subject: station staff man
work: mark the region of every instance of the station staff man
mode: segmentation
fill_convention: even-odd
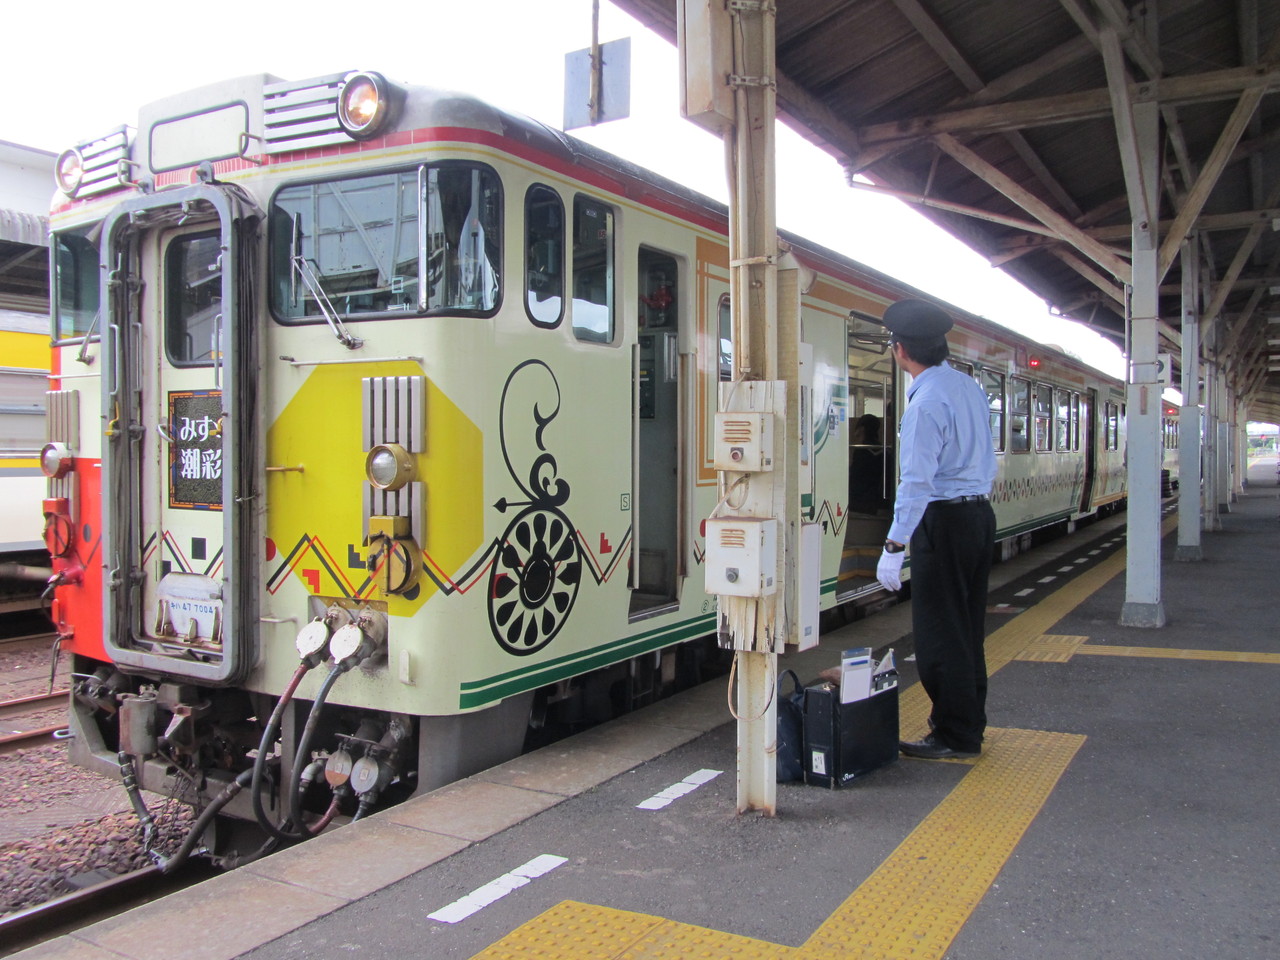
[[[986,722],[987,675],[984,652],[985,617],[989,574],[994,546],[995,520],[989,497],[997,470],[985,394],[972,378],[945,363],[949,350],[945,335],[953,326],[950,317],[934,303],[905,299],[889,306],[883,317],[895,363],[913,377],[900,432],[900,478],[892,520],[876,576],[890,590],[900,590],[905,545],[911,546],[913,595],[912,614],[916,659],[922,685],[932,701],[931,732],[922,741],[899,743],[903,755],[929,759],[968,757],[980,754]]]

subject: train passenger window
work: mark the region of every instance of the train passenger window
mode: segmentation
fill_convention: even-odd
[[[971,377],[973,376],[973,365],[967,362],[952,360],[948,360],[951,367]]]
[[[1071,395],[1069,391],[1062,389],[1057,389],[1054,394],[1056,411],[1056,427],[1054,445],[1058,451],[1068,451],[1072,449],[1071,438]]]
[[[165,256],[165,346],[169,361],[176,365],[210,365],[220,352],[222,331],[219,321],[222,307],[221,240],[218,232],[183,235],[170,243]]]
[[[1035,449],[1039,452],[1044,452],[1052,449],[1053,394],[1053,387],[1043,383],[1037,383],[1035,389]]]
[[[55,323],[54,335],[57,340],[85,336],[89,331],[99,307],[99,253],[96,245],[85,237],[74,232],[55,234],[54,281],[55,295],[53,299]]]
[[[1109,401],[1105,405],[1105,450],[1119,450],[1119,405]]]
[[[726,294],[721,296],[718,305],[718,338],[719,342],[718,357],[719,381],[726,382],[733,380],[733,358],[732,319],[730,297]]]
[[[1031,385],[1029,381],[1019,378],[1012,378],[1010,384],[1010,450],[1014,453],[1025,453],[1030,451],[1030,439]]]
[[[525,202],[526,256],[526,308],[531,321],[538,326],[553,327],[560,323],[564,310],[564,256],[565,234],[564,208],[558,193],[550,187],[535,185],[528,189]]]
[[[282,187],[273,198],[269,215],[271,304],[276,317],[284,321],[320,319],[330,310],[345,318],[426,313],[493,313],[500,299],[502,199],[498,175],[485,165],[446,161],[406,171]]]
[[[614,337],[614,287],[613,212],[608,206],[586,197],[576,196],[574,202],[573,251],[573,302],[572,323],[575,336],[580,340],[610,344]]]
[[[1071,408],[1070,412],[1071,422],[1071,449],[1075,451],[1080,451],[1080,422],[1081,418],[1080,405],[1080,394],[1073,392],[1071,395]]]
[[[989,408],[990,430],[996,452],[1003,452],[1005,448],[1005,378],[1003,374],[985,368],[980,371],[979,382],[986,394]]]

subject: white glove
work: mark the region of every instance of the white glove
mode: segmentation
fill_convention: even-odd
[[[898,591],[902,587],[900,574],[904,559],[905,553],[900,551],[896,553],[883,552],[878,564],[876,574],[877,579],[890,591]]]

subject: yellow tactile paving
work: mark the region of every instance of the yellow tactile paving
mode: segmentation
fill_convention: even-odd
[[[910,958],[917,960],[941,958],[986,891],[1085,739],[1079,735],[1006,729],[989,740],[982,757],[954,790],[838,909],[800,949],[804,958]]]
[[[1014,658],[1021,661],[1048,662],[1068,662],[1081,646],[1087,642],[1088,636],[1041,635]]]
[[[1011,729],[990,730],[983,754],[954,790],[800,948],[794,948],[626,911],[567,901],[524,924],[472,960],[697,960],[799,958],[818,960],[911,958],[915,960],[940,959],[998,873],[1083,742],[1084,736]]]
[[[1280,653],[1265,652],[1221,651],[1198,649],[1165,648],[1130,646],[1114,646],[1087,644],[1080,647],[1076,652],[1083,655],[1161,658],[1205,661],[1259,663],[1280,663]]]

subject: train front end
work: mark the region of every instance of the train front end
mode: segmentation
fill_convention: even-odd
[[[213,812],[200,826],[209,851],[246,853],[257,843],[306,838],[335,816],[353,816],[519,753],[527,724],[529,697],[516,697],[475,711],[458,708],[456,646],[426,640],[461,631],[425,624],[427,600],[458,587],[446,575],[484,552],[482,423],[489,403],[487,378],[466,357],[484,357],[497,307],[498,185],[490,167],[438,146],[431,164],[397,132],[396,120],[419,106],[379,75],[363,73],[290,84],[259,75],[200,90],[144,107],[136,131],[124,128],[68,151],[59,159],[54,210],[55,389],[49,395],[50,437],[41,458],[49,486],[44,525],[57,576],[52,612],[63,653],[74,657],[72,757],[77,763],[122,780],[141,811],[145,789]]]

